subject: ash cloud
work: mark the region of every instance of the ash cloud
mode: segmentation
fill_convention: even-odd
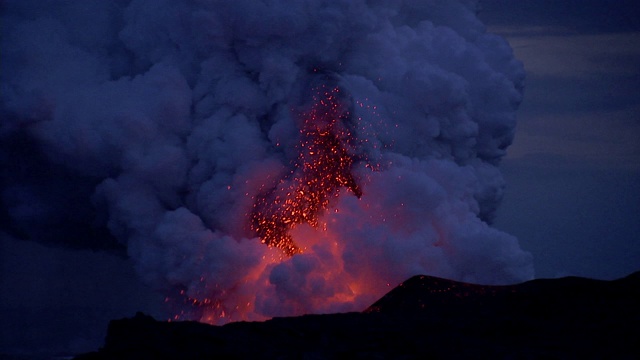
[[[2,169],[2,220],[5,227],[34,240],[63,245],[93,248],[126,248],[141,278],[161,290],[182,289],[194,300],[214,299],[232,320],[304,313],[360,309],[396,283],[417,273],[488,284],[505,284],[533,278],[532,257],[521,249],[514,237],[490,227],[505,184],[497,167],[514,135],[516,110],[522,98],[524,71],[504,39],[488,33],[476,17],[476,1],[229,1],[121,1],[5,1],[2,6],[1,156],[8,165]],[[262,186],[273,186],[289,172],[298,154],[300,120],[296,116],[310,106],[310,87],[326,79],[337,82],[347,96],[363,158],[353,166],[364,193],[360,200],[345,191],[322,217],[324,232],[301,225],[291,235],[306,248],[305,253],[284,259],[247,230],[248,215]],[[370,171],[368,162],[376,161],[377,171]]]

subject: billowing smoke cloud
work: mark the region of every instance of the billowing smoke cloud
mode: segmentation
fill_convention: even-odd
[[[497,166],[513,136],[516,110],[522,95],[524,72],[505,40],[487,33],[475,15],[476,1],[450,0],[400,1],[371,0],[241,1],[168,0],[164,1],[28,1],[4,1],[2,23],[2,156],[4,161],[2,183],[3,223],[15,232],[42,241],[88,247],[114,248],[113,238],[125,246],[141,278],[166,292],[177,291],[202,308],[197,313],[206,321],[252,319],[309,312],[358,310],[410,275],[427,274],[486,284],[505,284],[532,278],[532,257],[520,249],[516,239],[489,226],[505,186]],[[318,227],[300,223],[288,232],[303,252],[289,257],[279,249],[265,246],[250,229],[250,215],[261,193],[282,183],[298,164],[303,116],[313,105],[314,91],[320,83],[335,87],[345,94],[340,100],[348,111],[354,146],[352,171],[363,196],[342,190],[318,216]]]

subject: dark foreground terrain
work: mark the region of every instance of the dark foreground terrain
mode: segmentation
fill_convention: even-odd
[[[569,359],[599,358],[618,359],[640,359],[640,271],[625,278],[612,281],[602,281],[572,277],[549,280],[536,280],[512,286],[490,286],[474,285],[426,276],[413,277],[394,289],[362,313],[351,313],[278,318],[263,322],[241,322],[215,326],[192,322],[161,322],[140,313],[129,319],[115,320],[110,323],[104,347],[97,352],[82,355],[76,359],[153,359],[160,358],[193,359],[225,358],[232,359],[274,358],[281,359],[412,359],[416,358]]]

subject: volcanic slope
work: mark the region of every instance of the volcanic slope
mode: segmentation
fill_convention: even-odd
[[[97,352],[81,355],[77,359],[204,358],[276,358],[280,359],[377,358],[554,358],[640,358],[640,271],[618,280],[604,281],[574,277],[535,280],[515,285],[503,286],[476,285],[427,276],[415,276],[402,283],[361,313],[327,314],[273,319],[263,322],[239,322],[217,327],[193,322],[163,322],[139,313],[134,318],[111,321],[105,346]]]

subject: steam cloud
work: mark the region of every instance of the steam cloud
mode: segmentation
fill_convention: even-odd
[[[209,306],[197,314],[205,321],[249,319],[314,312],[360,310],[397,283],[416,273],[487,284],[505,284],[533,278],[532,260],[513,236],[489,227],[505,185],[497,166],[514,134],[516,110],[522,95],[524,72],[505,40],[488,33],[476,17],[477,2],[458,0],[394,1],[380,0],[232,1],[176,0],[64,1],[3,1],[2,29],[2,161],[2,221],[6,228],[37,240],[83,247],[114,248],[113,238],[125,246],[142,280],[167,291],[181,289],[192,300]],[[249,213],[262,186],[276,186],[298,157],[300,114],[310,107],[312,87],[322,82],[333,82],[345,93],[361,154],[352,171],[362,189],[361,199],[344,191],[320,217],[322,227],[296,226],[290,234],[305,252],[286,258],[279,249],[266,247],[248,229]]]

